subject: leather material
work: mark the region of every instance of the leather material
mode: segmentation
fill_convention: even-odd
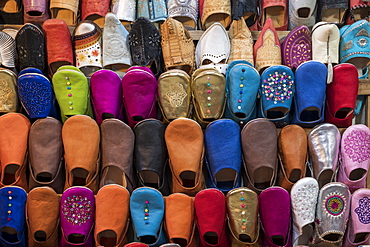
[[[60,208],[60,222],[62,236],[60,242],[59,246],[63,247],[78,246],[88,247],[89,246],[93,246],[93,238],[95,207],[95,200],[93,191],[85,187],[78,186],[69,188],[62,193]],[[74,235],[81,235],[77,237]]]
[[[137,10],[136,17],[138,18],[143,17],[147,18],[152,22],[156,22],[165,21],[167,17],[167,8],[166,1],[164,0],[151,1],[147,0],[138,0],[137,3]]]
[[[2,134],[0,137],[0,153],[1,175],[0,186],[9,185],[13,185],[21,187],[26,191],[28,191],[28,187],[26,174],[27,164],[27,148],[30,125],[30,121],[23,115],[19,113],[8,113],[0,117],[0,130]]]
[[[48,9],[48,1],[42,0],[23,0],[24,10],[24,23],[36,23],[41,24],[45,21],[50,18],[50,15]]]
[[[81,1],[81,20],[84,20],[93,15],[97,15],[103,17],[107,14],[110,6],[110,0],[85,0]]]
[[[360,124],[356,124],[349,127],[345,130],[342,136],[341,143],[341,156],[341,161],[339,165],[339,170],[337,178],[337,181],[346,184],[351,192],[352,193],[358,189],[362,188],[366,188],[366,179],[370,163],[370,131],[368,127],[364,125]]]
[[[194,68],[195,63],[194,52],[195,49],[193,40],[188,32],[182,23],[170,17],[161,25],[161,43],[164,61],[166,70],[175,69],[183,69],[186,73],[191,74]]]
[[[153,188],[146,187],[142,187],[134,190],[130,198],[130,209],[132,222],[135,233],[135,237],[141,242],[148,244],[149,246],[153,246],[157,247],[160,245],[166,243],[165,238],[163,238],[162,224],[164,217],[164,201],[161,193],[157,190]]]
[[[298,26],[288,34],[285,39],[282,43],[281,46],[282,58],[283,64],[293,69],[297,69],[299,65],[307,61],[312,60],[312,48],[311,43],[310,30],[305,26]]]
[[[1,43],[0,52],[0,65],[2,65],[9,68],[14,68],[15,66],[16,58],[17,54],[16,49],[16,43],[13,37],[7,33],[1,30],[0,35],[0,45]]]
[[[216,22],[209,27],[202,35],[199,40],[197,44],[195,53],[196,65],[197,68],[202,68],[200,67],[209,68],[206,66],[214,65],[216,69],[220,66],[222,69],[218,71],[225,74],[227,66],[226,63],[229,57],[230,53],[230,42],[229,37],[224,27],[220,23]]]
[[[46,68],[45,53],[45,38],[41,26],[34,24],[26,24],[19,30],[15,39],[16,43],[19,62],[19,71],[24,69],[28,67],[33,67],[38,69],[44,72]],[[30,39],[34,42],[29,42]]]
[[[277,177],[277,134],[275,125],[266,119],[259,118],[250,121],[244,126],[241,132],[241,139],[243,155],[244,165],[248,179],[248,183],[245,183],[249,188],[258,193],[265,189],[274,185]]]
[[[242,246],[241,244],[247,245],[251,245],[256,243],[259,237],[259,221],[258,212],[259,208],[258,203],[258,195],[253,191],[249,189],[244,187],[240,187],[229,191],[226,196],[226,200],[228,219],[228,223],[231,235],[231,246]],[[245,241],[248,239],[249,236],[249,241]]]
[[[123,101],[129,126],[133,128],[135,124],[144,119],[153,118],[157,118],[156,103],[156,99],[158,83],[154,74],[149,68],[145,67],[135,66],[131,66],[127,71],[125,75],[122,79]]]
[[[370,53],[367,47],[370,40],[370,23],[365,20],[360,20],[351,25],[346,25],[340,29],[341,38],[339,47],[340,59],[339,58],[340,63],[353,63],[358,67],[362,69],[366,67],[366,65],[370,60]],[[364,61],[360,62],[362,63],[357,65],[356,60],[360,59]]]
[[[202,130],[199,124],[193,120],[185,118],[180,118],[172,121],[167,127],[165,133],[165,140],[168,151],[170,168],[172,173],[172,193],[176,193],[178,192],[193,196],[198,192],[204,188],[204,179],[202,170],[204,153],[203,134]]]
[[[183,23],[184,26],[188,29],[196,29],[197,25],[198,17],[198,0],[170,0],[167,2],[168,12],[168,16],[179,21]]]
[[[225,198],[224,194],[220,191],[216,189],[205,189],[196,194],[194,201],[195,212],[197,225],[199,233],[200,247],[209,247],[213,246],[222,247],[229,247],[226,231],[226,205]],[[208,234],[210,232],[214,233],[216,236]]]
[[[358,93],[358,89],[359,85],[358,80],[358,74],[357,69],[354,65],[345,63],[334,66],[333,71],[333,80],[331,84],[327,85],[326,94],[326,103],[325,122],[334,124],[338,127],[349,127],[352,123],[352,119],[354,116],[354,111],[356,104],[356,100]]]
[[[15,10],[10,11],[6,7],[4,10],[4,6],[0,7],[0,24],[14,24],[23,25],[24,21],[23,20],[23,5],[21,0],[15,0],[16,6],[15,12],[12,12]]]
[[[44,22],[43,27],[45,34],[46,47],[47,55],[47,59],[49,67],[49,71],[50,75],[54,74],[60,66],[65,65],[74,65],[74,59],[72,47],[72,41],[70,32],[67,25],[65,21],[60,19],[49,19]]]
[[[162,53],[161,46],[161,37],[159,32],[157,28],[147,19],[143,17],[139,17],[133,24],[129,33],[129,41],[130,49],[132,60],[134,65],[147,66],[151,66],[152,70],[157,78],[164,70]]]
[[[291,246],[291,223],[290,219],[291,203],[289,193],[285,189],[278,187],[272,187],[268,188],[261,193],[258,198],[259,204],[259,208],[261,223],[261,227],[265,235],[264,242],[264,246],[271,246],[275,247],[282,246]],[[274,236],[280,236],[283,237],[275,240]],[[271,207],[272,204],[275,207]],[[276,224],[277,221],[280,224]]]
[[[202,127],[204,127],[208,124],[214,120],[219,119],[223,116],[224,111],[226,102],[226,84],[225,77],[215,69],[209,68],[211,69],[199,68],[193,73],[192,78],[192,100],[195,112],[194,111],[193,115],[196,121],[201,124]]]
[[[288,0],[262,0],[259,2],[261,14],[259,16],[260,19],[258,25],[259,23],[260,28],[260,30],[262,26],[266,25],[267,19],[266,21],[266,16],[269,16],[274,19],[272,21],[277,31],[287,31],[288,25]],[[273,14],[273,11],[272,11],[275,7],[279,7],[277,14]],[[267,14],[267,10],[265,9],[270,9],[272,13]]]
[[[71,19],[68,18],[64,19],[63,14],[60,15],[60,19],[61,18],[66,21],[68,25],[75,25],[77,24],[77,20],[79,5],[79,1],[69,0],[68,1],[64,0],[50,0],[50,4],[51,18],[54,19],[58,17],[59,17],[59,11],[70,12],[70,15]]]
[[[294,103],[295,111],[292,119],[292,123],[297,124],[303,127],[311,128],[320,123],[324,122],[325,105],[326,95],[326,89],[327,85],[326,82],[328,73],[327,68],[323,63],[316,61],[308,61],[301,64],[297,69],[295,73],[295,88]],[[316,73],[312,73],[313,70]]]
[[[111,11],[117,16],[119,20],[131,22],[134,22],[136,18],[136,1],[134,0],[118,0],[116,1],[112,1],[111,7]]]
[[[96,196],[96,210],[95,219],[96,225],[94,230],[95,242],[96,246],[104,246],[114,242],[114,246],[122,246],[125,241],[125,239],[129,224],[129,209],[130,195],[127,189],[119,185],[114,184],[103,186],[99,191]],[[112,232],[114,231],[115,237],[109,237]]]
[[[190,117],[192,107],[190,103],[191,103],[191,84],[190,77],[185,71],[177,69],[172,69],[163,73],[162,73],[158,80],[158,102],[165,122],[168,122],[180,117]]]
[[[315,218],[315,214],[319,189],[318,183],[315,178],[307,177],[301,179],[294,184],[291,190],[292,222],[293,220],[292,233],[292,238],[293,246],[305,245],[308,246],[309,244],[314,230],[313,225]]]
[[[111,13],[107,13],[105,16],[104,30],[103,35],[103,68],[116,67],[116,65],[119,69],[121,67],[125,68],[131,66],[131,56],[128,43],[128,37],[129,33],[119,20],[115,14]]]
[[[81,115],[70,117],[64,124],[62,130],[62,137],[64,149],[64,155],[66,171],[66,176],[65,189],[74,186],[85,186],[91,189],[95,193],[97,192],[99,179],[98,178],[100,169],[99,154],[100,132],[97,124],[90,116]]]
[[[1,230],[0,245],[6,247],[27,247],[26,219],[25,221],[26,206],[27,194],[25,190],[19,187],[15,186],[8,186],[0,189],[0,199],[2,202],[0,205],[0,213],[1,217],[0,226]]]
[[[243,60],[237,60],[230,63],[226,75],[226,94],[227,92],[226,100],[225,117],[232,119],[242,126],[252,119],[256,118],[257,97],[258,91],[260,87],[260,76],[257,70],[249,63]]]
[[[370,195],[370,189],[359,189],[352,194],[351,201],[351,210],[348,224],[348,228],[346,232],[345,238],[343,242],[343,246],[348,247],[355,247],[361,245],[365,245],[369,243],[370,237],[369,233],[370,231],[370,226],[368,223],[368,219],[366,216],[366,211],[368,207],[368,202]],[[365,233],[365,236],[361,236]]]
[[[313,177],[316,178],[319,183],[320,188],[327,183],[332,182],[337,169],[340,141],[341,137],[340,133],[338,129],[335,125],[328,123],[323,123],[313,128],[309,134],[308,139],[309,154],[310,154],[313,171]]]
[[[52,109],[53,103],[54,102],[52,85],[49,80],[39,69],[31,68],[27,68],[19,72],[17,86],[18,84],[18,94],[22,105],[26,111],[30,118],[44,118],[48,116]]]
[[[254,13],[256,16],[258,12],[258,1],[256,0],[233,0],[231,1],[232,9],[232,18],[233,20],[237,20],[241,18],[239,17],[245,17],[245,13]]]
[[[306,168],[308,157],[307,151],[308,149],[307,139],[307,135],[304,129],[297,125],[289,125],[284,127],[279,134],[278,141],[278,148],[281,168],[280,173],[279,185],[288,191],[290,191],[295,182],[302,178],[306,175]]]
[[[93,116],[92,106],[90,100],[90,90],[87,78],[81,71],[81,70],[73,66],[61,66],[57,71],[52,78],[53,89],[60,108],[61,118],[62,122],[64,122],[70,117],[74,115],[87,115],[91,117]]]
[[[365,19],[363,13],[367,13],[370,7],[370,3],[368,1],[358,0],[353,0],[349,1],[349,6],[350,12],[349,17],[349,21],[347,20],[348,23],[353,22],[359,21],[361,19]],[[343,3],[343,8],[349,9],[348,8],[348,1],[342,0],[340,1],[346,3]],[[355,17],[356,12],[359,12],[360,14],[356,16]]]
[[[165,201],[165,221],[166,231],[169,237],[169,241],[174,244],[179,244],[179,246],[190,247],[196,247],[195,227],[195,223],[194,219],[195,215],[194,204],[193,200],[190,196],[180,193],[175,193],[168,196]],[[167,246],[166,244],[161,246]]]
[[[271,18],[266,20],[266,21],[254,45],[254,49],[253,53],[254,57],[254,63],[255,67],[259,72],[263,69],[271,66],[280,65],[282,61],[281,54],[280,42]]]
[[[335,182],[327,184],[321,188],[319,194],[318,198],[318,202],[316,211],[315,228],[316,229],[313,242],[315,244],[323,243],[330,244],[335,244],[340,243],[343,239],[345,232],[350,211],[350,207],[351,195],[349,190],[347,186],[341,183]]]
[[[233,20],[228,33],[230,38],[231,47],[230,50],[230,56],[228,60],[228,64],[236,60],[247,60],[252,66],[254,62],[253,57],[253,42],[252,35],[246,24],[245,19],[241,19],[237,20]]]
[[[149,246],[143,243],[135,242],[134,242],[132,243],[130,243],[123,246],[126,247],[146,247]]]
[[[48,187],[40,187],[34,189],[30,191],[27,198],[26,211],[26,216],[28,228],[28,247],[39,247],[43,246],[48,247],[57,246],[58,244],[59,209],[60,200],[56,192],[52,188]],[[40,237],[41,234],[45,234],[45,237]]]
[[[36,187],[45,186],[51,187],[59,194],[63,193],[65,177],[63,153],[62,135],[61,137],[62,125],[58,120],[49,117],[47,118],[39,119],[34,122],[30,128],[28,144],[29,156],[29,166],[30,170],[29,185],[30,190]]]
[[[209,27],[215,23],[222,25],[225,29],[230,25],[231,21],[231,2],[226,0],[203,0],[201,5],[199,5],[200,10],[201,8],[200,15],[200,23],[203,30],[207,30]]]
[[[240,139],[240,128],[238,124],[229,119],[219,119],[208,124],[204,134],[204,140],[206,152],[206,166],[208,171],[207,188],[216,188],[224,192],[227,192],[232,189],[240,187],[241,183],[240,176],[242,164],[242,153]],[[223,142],[223,146],[219,144]]]
[[[138,175],[139,186],[146,186],[153,187],[161,191],[163,195],[168,195],[169,191],[166,170],[167,165],[166,146],[164,138],[165,128],[166,128],[164,124],[158,120],[154,119],[146,119],[136,124],[133,130],[135,135],[135,146],[134,150],[135,160],[135,165]]]
[[[313,27],[311,36],[312,38],[312,60],[319,61],[323,63],[328,64],[334,63],[335,64],[339,63],[339,51],[340,33],[338,28],[335,24],[331,23],[323,22],[318,22]]]
[[[109,70],[99,70],[92,75],[90,79],[90,85],[92,102],[94,110],[94,115],[97,122],[100,125],[105,118],[115,118],[124,121],[124,112],[122,100],[122,94],[121,80],[117,74],[113,71]]]
[[[292,30],[298,27],[303,25],[309,28],[309,29],[313,29],[312,28],[316,22],[317,9],[318,3],[317,5],[318,0],[310,1],[305,1],[289,0],[289,30]],[[303,13],[300,11],[308,11],[308,13]]]
[[[289,123],[290,113],[292,105],[295,88],[294,75],[292,71],[289,67],[281,65],[276,65],[265,69],[261,75],[261,87],[259,93],[261,97],[260,101],[262,116],[274,122],[278,127],[282,127]]]
[[[102,163],[101,174],[100,187],[109,184],[117,184],[126,187],[130,193],[136,186],[135,170],[133,165],[134,145],[134,133],[128,125],[117,119],[105,119],[100,126],[101,138],[101,165]]]
[[[0,86],[1,84],[0,91],[0,112],[3,113],[14,112],[18,111],[19,105],[18,101],[17,84],[17,75],[12,71],[8,69],[2,68],[0,70]]]

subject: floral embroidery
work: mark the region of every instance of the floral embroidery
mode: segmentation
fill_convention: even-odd
[[[129,45],[132,46],[138,46],[140,44],[139,39],[139,38],[136,34],[132,34],[132,36],[130,33],[129,38]]]
[[[80,54],[79,53],[78,58],[81,62],[85,61],[86,57],[84,54]]]
[[[183,103],[183,101],[187,95],[186,91],[184,89],[183,85],[178,82],[176,83],[171,84],[171,90],[166,93],[166,95],[170,100],[170,104],[174,107],[180,107]]]
[[[339,195],[335,194],[335,195],[328,196],[325,202],[325,207],[328,213],[334,216],[339,216],[344,211],[345,205],[344,206],[345,200],[341,197],[343,196]]]
[[[0,78],[0,104],[4,107],[6,107],[11,102],[8,102],[9,96],[11,93],[12,92],[8,86],[5,80],[6,79]]]
[[[99,55],[99,51],[98,50],[94,50],[93,52],[92,50],[92,55],[97,57]]]
[[[149,45],[154,46],[152,47],[159,46],[160,46],[160,36],[159,34],[155,32],[156,33],[154,33],[148,37],[149,41]]]
[[[87,198],[87,197],[78,196],[74,195],[75,196],[69,197],[65,200],[64,200],[62,208],[62,214],[65,219],[73,225],[80,225],[80,226],[85,223],[91,218],[93,212],[92,211],[91,203]]]
[[[278,102],[284,103],[285,101],[290,99],[293,93],[293,81],[291,77],[286,72],[282,72],[282,73],[275,71],[277,72],[269,74],[267,79],[263,80],[262,87],[262,94],[264,94],[266,98],[266,100],[271,101],[273,100],[275,105]]]
[[[359,206],[354,210],[355,212],[358,216],[360,222],[364,224],[369,224],[370,222],[370,199],[367,197],[363,197],[363,198],[359,200]]]
[[[365,161],[369,159],[370,157],[370,136],[367,132],[360,130],[355,130],[349,133],[344,140],[344,149],[346,154],[353,162],[357,162],[360,163]]]

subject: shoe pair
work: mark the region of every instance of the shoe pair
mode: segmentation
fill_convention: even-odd
[[[190,117],[191,110],[191,101],[194,108],[193,115],[195,120],[204,127],[213,120],[221,118],[223,114],[225,105],[225,77],[215,69],[210,68],[206,69],[201,68],[194,71],[190,79],[188,74],[182,70],[170,70],[165,72],[159,77],[158,86],[159,104],[162,111],[164,120],[168,122],[180,117]]]

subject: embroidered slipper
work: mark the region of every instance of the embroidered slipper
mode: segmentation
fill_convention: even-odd
[[[322,243],[331,244],[336,244],[341,243],[345,234],[347,223],[350,211],[350,207],[351,195],[349,190],[347,186],[341,183],[333,182],[326,185],[320,189],[316,211],[315,228],[316,229],[313,241],[313,244],[318,244]]]
[[[17,112],[19,109],[18,97],[17,86],[17,75],[12,71],[8,69],[2,68],[0,68],[0,113]]]
[[[224,192],[227,192],[235,188],[240,187],[241,182],[240,178],[242,163],[242,153],[240,139],[240,128],[238,124],[229,119],[220,119],[210,123],[205,130],[204,137],[206,156],[206,165],[208,172],[207,188],[216,188]],[[223,145],[219,145],[222,141]]]
[[[312,60],[312,49],[310,31],[306,26],[298,26],[290,32],[285,38],[281,44],[282,61],[284,65],[288,66],[293,70],[297,69],[299,65],[307,61]]]
[[[115,14],[111,13],[107,13],[105,17],[104,31],[102,36],[103,44],[103,68],[108,69],[122,71],[126,71],[132,64],[131,60],[131,56],[128,44],[128,37],[129,33],[119,20]]]
[[[202,11],[200,14],[200,22],[203,30],[206,30],[211,27],[214,23],[218,23],[226,29],[230,25],[231,21],[231,3],[230,1],[220,0],[204,0],[202,6]]]
[[[354,22],[368,18],[370,9],[370,4],[368,1],[360,0],[350,0],[350,20]],[[348,8],[348,1],[344,1],[347,3],[346,7]],[[341,0],[343,1],[345,0]]]
[[[195,54],[196,64],[197,68],[215,68],[221,73],[225,74],[227,69],[227,63],[230,53],[230,42],[229,37],[224,27],[220,23],[216,22],[209,27],[202,35],[199,40],[197,44]]]
[[[191,104],[191,80],[189,75],[185,71],[177,69],[172,69],[163,73],[162,73],[158,80],[158,102],[165,122],[169,122],[177,118],[182,117],[190,117],[192,107]]]
[[[48,9],[48,1],[46,0],[25,0],[23,1],[24,9],[24,23],[37,23],[41,25],[45,21],[50,18],[50,17]]]
[[[308,246],[312,238],[314,231],[313,225],[315,218],[315,214],[316,208],[319,189],[318,182],[313,178],[307,177],[301,179],[293,185],[291,192],[292,219],[293,221],[292,238],[293,246]]]
[[[108,13],[110,5],[110,0],[82,0],[81,3],[81,20],[88,20],[92,21],[97,24],[100,28],[103,28],[106,14]]]
[[[228,59],[228,63],[237,60],[244,60],[248,62],[253,66],[254,61],[253,58],[253,42],[252,35],[245,22],[244,19],[241,18],[237,20],[233,20],[228,33],[229,34],[231,46],[230,47],[230,55]]]
[[[226,99],[225,117],[232,119],[242,126],[246,124],[248,121],[257,117],[257,99],[258,91],[260,87],[260,77],[258,71],[249,63],[244,60],[237,60],[230,63],[228,67],[226,74],[226,90],[227,94]]]
[[[258,31],[257,18],[258,20],[258,1],[256,0],[232,0],[232,5],[231,3],[232,8],[231,12],[233,21],[237,20],[242,19],[244,20],[249,29],[249,30]]]
[[[53,98],[53,91],[52,86],[49,80],[39,69],[33,68],[26,68],[19,73],[18,78],[18,90],[19,98],[23,106],[30,118],[44,118],[48,116],[52,109],[54,99]]]
[[[21,0],[16,0],[14,1],[10,0],[6,0],[1,2],[0,7],[0,24],[14,24],[23,25],[24,22],[23,17],[23,5]]]
[[[313,172],[313,176],[318,182],[320,188],[326,184],[332,182],[334,178],[337,171],[337,166],[339,153],[339,149],[341,137],[340,133],[338,129],[335,125],[328,123],[323,123],[325,124],[320,124],[314,127],[309,134],[308,139],[308,143],[310,158],[312,164]]]
[[[72,37],[75,52],[76,60],[76,67],[80,69],[86,76],[91,76],[93,73],[102,68],[101,51],[101,30],[98,25],[91,21],[86,20],[80,22],[75,28]]]
[[[161,43],[164,61],[166,70],[175,69],[183,69],[186,73],[191,74],[194,68],[194,49],[195,49],[193,40],[190,35],[181,22],[180,22],[170,17],[161,25],[161,36],[162,38]]]
[[[167,8],[166,1],[164,0],[151,1],[147,0],[138,0],[137,3],[137,9],[136,16],[137,18],[142,17],[149,19],[152,22],[161,22],[166,20],[167,16]]]
[[[167,4],[168,8],[168,16],[182,23],[186,29],[197,29],[198,15],[198,0],[188,0],[184,1],[180,0],[168,0]]]
[[[341,182],[347,185],[352,193],[358,189],[366,187],[366,179],[370,163],[370,131],[368,127],[361,124],[357,124],[349,127],[345,130],[342,136],[341,143],[341,161],[337,179],[338,182]]]
[[[74,59],[72,47],[72,42],[71,35],[66,22],[60,19],[49,19],[44,22],[43,27],[45,33],[46,43],[47,59],[49,67],[49,72],[51,76],[58,70],[58,68],[64,65],[74,65]]]
[[[338,127],[348,127],[352,124],[352,120],[354,116],[354,111],[356,104],[356,99],[358,95],[358,85],[359,87],[357,70],[354,65],[346,63],[342,63],[334,66],[333,73],[333,80],[331,84],[327,85],[326,94],[326,103],[325,122],[334,124]]]
[[[262,26],[266,25],[266,21],[270,18],[271,18],[273,25],[277,31],[287,31],[288,25],[288,0],[261,0],[260,3],[260,9],[261,13],[259,17],[259,28],[262,29]]]
[[[344,23],[346,16],[347,11],[349,7],[349,0],[338,0],[334,1],[328,0],[318,0],[318,15],[317,13],[318,20],[334,23]]]
[[[14,68],[15,66],[16,54],[17,56],[16,49],[16,43],[14,39],[8,34],[2,31],[0,33],[0,46],[1,44],[0,51],[0,65],[2,65],[8,68]]]
[[[351,216],[349,219],[348,228],[346,232],[345,238],[343,242],[345,244],[342,246],[354,247],[368,244],[370,239],[369,211],[370,207],[370,189],[358,189],[352,194],[351,201],[351,210],[350,214]]]
[[[323,63],[316,61],[308,61],[301,64],[297,69],[295,73],[295,85],[294,106],[295,110],[293,115],[292,122],[306,128],[311,128],[320,123],[324,122],[324,116],[326,95],[327,79],[327,67]],[[315,74],[311,72],[315,70]]]
[[[302,25],[306,26],[311,29],[314,25],[316,22],[317,4],[317,0],[299,1],[289,0],[289,29],[292,30]]]
[[[127,22],[134,22],[136,18],[136,1],[134,0],[118,0],[116,1],[112,1],[111,6],[111,10],[117,17],[120,21]]]
[[[60,19],[64,20],[67,24],[69,26],[74,26],[77,24],[77,20],[79,5],[79,1],[71,0],[50,0],[50,6],[51,18],[54,19]]]

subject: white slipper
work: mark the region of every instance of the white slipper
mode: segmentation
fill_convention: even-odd
[[[134,22],[136,18],[136,1],[134,0],[113,0],[111,5],[111,9],[114,14],[116,14],[119,19],[119,20],[123,21]]]
[[[15,67],[16,49],[16,43],[14,39],[11,36],[4,32],[0,32],[0,42],[1,46],[0,51],[0,64],[1,64],[6,67],[10,68],[14,68]]]
[[[307,26],[311,29],[314,25],[316,21],[317,7],[317,0],[289,0],[289,29],[292,30],[297,27],[303,25]]]

